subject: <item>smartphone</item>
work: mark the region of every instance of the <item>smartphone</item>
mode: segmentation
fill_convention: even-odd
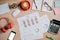
[[[11,31],[7,40],[14,40],[14,38],[16,34],[16,32],[12,31]]]

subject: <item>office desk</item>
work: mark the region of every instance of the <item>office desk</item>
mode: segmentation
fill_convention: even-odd
[[[5,13],[7,14],[1,15],[0,16],[1,17],[5,17],[9,19],[11,21],[12,25],[13,28],[8,30],[6,33],[0,33],[0,40],[7,40],[8,37],[11,31],[15,31],[16,32],[16,36],[15,36],[14,40],[20,40],[21,38],[20,37],[20,33],[18,27],[17,18],[20,17],[21,17],[28,14],[35,12],[35,11],[30,8],[28,11],[24,11],[20,10],[22,11],[15,17],[12,16],[12,13],[15,12],[13,11],[17,9],[11,9],[10,12]],[[47,14],[50,20],[55,19],[60,20],[60,15],[54,15],[53,12],[49,13],[40,11],[37,11],[40,13],[40,17],[41,16],[45,14]],[[47,35],[53,36],[55,40],[60,40],[60,30],[57,35],[55,35],[48,33],[49,32],[44,33],[44,37],[40,39],[37,40],[50,40],[46,38],[46,34]],[[1,3],[9,2],[9,4],[15,3],[14,2],[18,4],[20,1],[21,0],[0,0],[0,4]],[[32,0],[30,0],[31,5],[32,7]]]

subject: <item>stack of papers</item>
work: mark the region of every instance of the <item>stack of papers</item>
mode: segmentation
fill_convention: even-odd
[[[43,36],[38,26],[39,22],[38,23],[39,19],[39,13],[37,12],[30,14],[23,17],[16,19],[18,20],[19,28],[21,35],[21,40],[35,40],[35,37],[37,39],[38,38],[42,38]],[[39,32],[38,33],[38,31],[39,31]]]
[[[34,40],[38,39],[43,38],[43,33],[47,32],[47,31],[49,27],[50,22],[47,15],[45,15],[41,17],[40,17],[38,12],[34,12],[34,13],[23,16],[24,17],[17,18],[18,23],[19,27],[19,30],[21,35],[19,36],[21,36],[21,40]]]
[[[3,3],[5,4],[0,4],[0,14],[5,14],[5,13],[10,11],[8,3]]]

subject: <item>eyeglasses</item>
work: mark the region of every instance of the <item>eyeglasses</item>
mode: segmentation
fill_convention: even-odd
[[[52,11],[52,9],[47,2],[44,2],[44,6],[48,9],[46,10]]]
[[[46,2],[44,2],[44,6],[48,9],[46,10],[53,11],[54,13],[55,16],[55,12],[54,9]]]

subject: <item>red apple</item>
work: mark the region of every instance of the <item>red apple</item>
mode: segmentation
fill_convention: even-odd
[[[30,7],[30,2],[28,1],[21,1],[20,4],[20,8],[25,11],[29,9]]]

